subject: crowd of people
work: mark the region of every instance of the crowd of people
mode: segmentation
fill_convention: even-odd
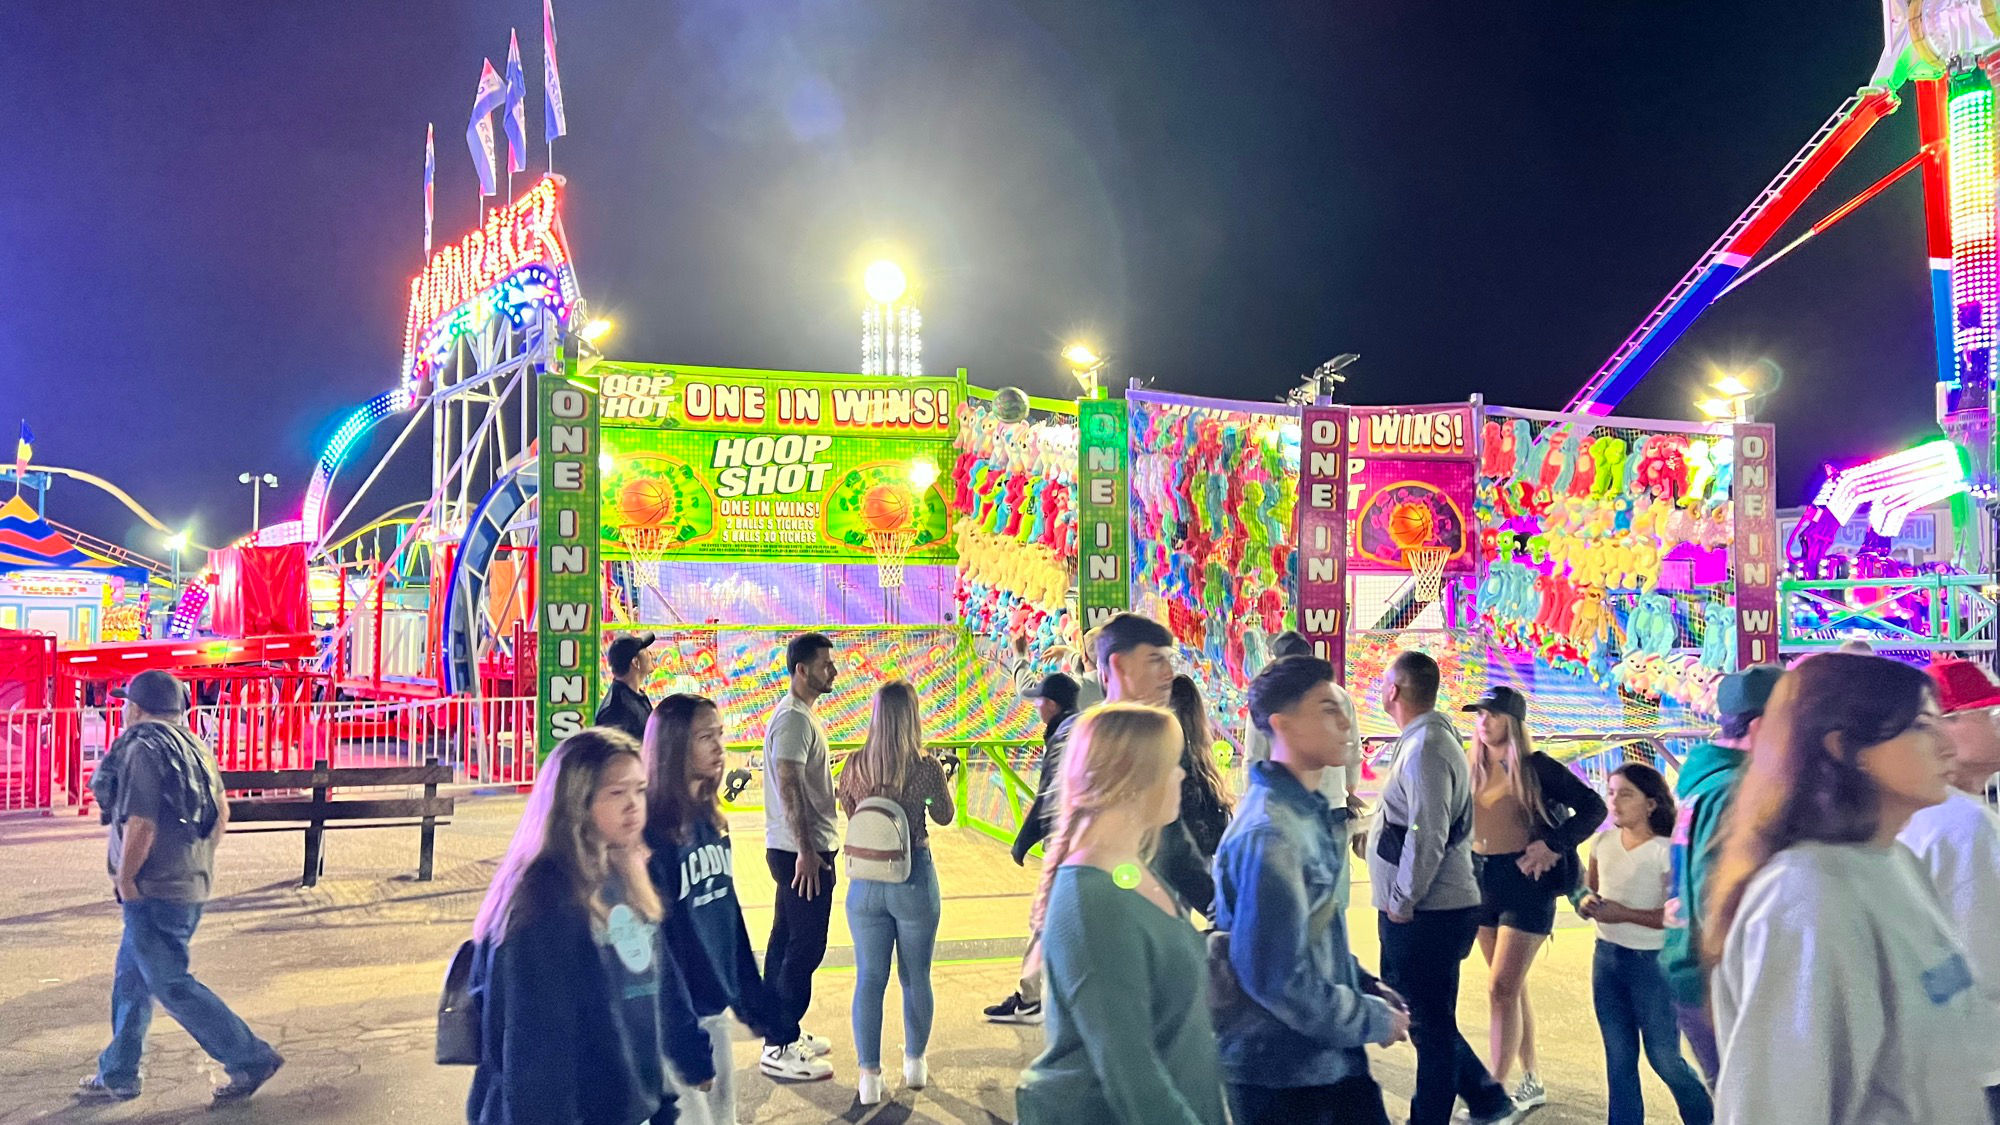
[[[1028,690],[1045,724],[1038,790],[1014,844],[1016,862],[1043,850],[1019,985],[987,1018],[1043,1026],[1044,1042],[1015,1091],[1020,1123],[1388,1123],[1366,1048],[1410,1042],[1417,1062],[1409,1125],[1519,1122],[1552,1095],[1540,1078],[1528,976],[1564,902],[1595,927],[1592,997],[1603,1043],[1610,1125],[1643,1123],[1642,1056],[1690,1125],[1947,1125],[2000,1119],[2000,833],[1984,791],[2000,766],[2000,683],[1981,664],[1951,659],[1924,669],[1867,654],[1835,653],[1733,673],[1720,688],[1721,731],[1681,762],[1677,786],[1636,760],[1610,773],[1606,797],[1533,745],[1526,695],[1495,684],[1469,706],[1469,738],[1439,706],[1442,672],[1429,655],[1399,653],[1376,690],[1398,732],[1371,803],[1359,795],[1360,719],[1337,670],[1289,634],[1248,687],[1247,783],[1235,793],[1217,765],[1209,711],[1161,624],[1124,613],[1091,634],[1093,676],[1049,675]],[[477,1058],[467,1113],[473,1122],[735,1123],[733,1023],[762,1038],[759,1071],[782,1082],[828,1079],[831,1040],[804,1028],[841,871],[855,960],[850,1032],[862,1105],[885,1099],[883,1008],[892,960],[902,988],[902,1085],[924,1088],[935,999],[930,978],[942,899],[929,835],[955,815],[944,766],[927,752],[916,693],[901,679],[877,686],[865,741],[836,775],[817,706],[839,675],[833,641],[808,632],[787,647],[788,689],[765,726],[765,860],[778,892],[761,966],[743,918],[721,798],[727,729],[714,701],[686,693],[645,700],[648,636],[622,637],[607,650],[617,683],[596,726],[564,740],[545,763],[474,925]],[[157,998],[229,1072],[220,1101],[253,1094],[284,1061],[187,972],[187,952],[227,813],[212,753],[185,732],[185,692],[165,674],[132,683],[127,727],[97,775],[126,930],[113,991],[114,1038],[79,1093],[97,1099],[135,1097],[147,1018]],[[1457,1027],[1460,966],[1476,947],[1489,967],[1485,1052]],[[1349,944],[1351,865],[1365,862],[1381,953],[1371,973]]]

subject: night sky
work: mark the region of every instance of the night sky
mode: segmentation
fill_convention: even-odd
[[[568,125],[554,162],[571,183],[566,223],[587,297],[621,325],[606,349],[620,359],[846,371],[858,366],[858,268],[870,244],[893,245],[921,283],[929,369],[968,368],[975,383],[1067,394],[1055,351],[1078,334],[1113,354],[1111,374],[1169,390],[1268,400],[1335,352],[1363,354],[1346,397],[1364,403],[1439,401],[1478,392],[1497,404],[1558,408],[1870,70],[1880,50],[1880,6],[1868,0],[1771,5],[1729,0],[1553,0],[1540,4],[1013,0],[557,0]],[[294,515],[314,455],[341,415],[396,380],[408,279],[420,265],[422,135],[437,123],[440,245],[472,225],[475,182],[463,135],[482,55],[503,67],[510,24],[521,31],[534,168],[542,168],[539,0],[77,1],[4,6],[0,206],[0,438],[27,416],[40,461],[101,473],[210,544],[248,529],[247,469],[279,475],[281,516]],[[1796,502],[1821,462],[1886,452],[1931,427],[1934,376],[1918,182],[1915,176],[1716,306],[1620,411],[1684,418],[1708,362],[1772,358],[1788,375],[1764,417],[1778,423],[1785,503]],[[1888,119],[1777,245],[1915,151],[1915,109]],[[147,549],[158,539],[90,489],[65,483],[51,495],[51,516]],[[343,481],[351,487],[394,435],[387,426]]]

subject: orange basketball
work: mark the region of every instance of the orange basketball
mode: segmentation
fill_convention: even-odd
[[[1406,549],[1423,545],[1429,542],[1434,530],[1434,514],[1427,504],[1406,501],[1398,504],[1392,509],[1388,520],[1387,529],[1390,538],[1399,548]]]
[[[619,492],[618,507],[626,525],[650,527],[663,525],[673,515],[677,506],[674,491],[666,481],[653,477],[639,477],[624,485]]]
[[[877,484],[865,493],[861,501],[860,520],[868,531],[883,532],[902,530],[910,524],[913,513],[914,501],[908,490],[891,484]]]

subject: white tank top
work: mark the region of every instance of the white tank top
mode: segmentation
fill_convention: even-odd
[[[1653,910],[1664,906],[1667,896],[1666,882],[1670,867],[1670,846],[1667,838],[1656,836],[1628,851],[1624,846],[1620,830],[1613,828],[1598,835],[1593,845],[1592,855],[1597,868],[1599,896],[1637,910]],[[1660,950],[1664,944],[1664,930],[1632,923],[1612,923],[1598,922],[1599,937],[1616,945],[1637,950]]]

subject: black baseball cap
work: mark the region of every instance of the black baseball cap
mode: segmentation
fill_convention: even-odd
[[[621,635],[612,640],[606,651],[606,660],[614,676],[623,676],[629,669],[632,661],[639,653],[653,645],[656,639],[655,634],[648,632]]]
[[[146,713],[156,715],[179,715],[187,710],[187,692],[185,686],[168,672],[157,668],[139,673],[123,686],[112,689],[110,694],[115,698],[132,702]]]
[[[1023,689],[1022,698],[1032,701],[1046,699],[1055,703],[1065,711],[1076,710],[1079,698],[1080,688],[1076,680],[1063,673],[1058,672],[1046,675],[1040,683]]]
[[[1490,686],[1478,700],[1464,707],[1463,711],[1486,711],[1507,714],[1522,722],[1526,720],[1528,707],[1526,697],[1513,687],[1502,685]]]

